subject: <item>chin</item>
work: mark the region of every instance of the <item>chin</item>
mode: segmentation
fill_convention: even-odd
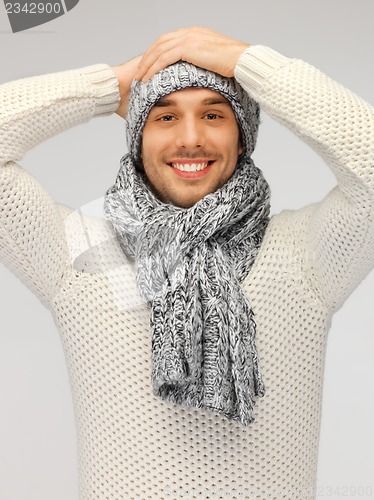
[[[178,187],[177,189],[161,189],[157,190],[153,184],[152,190],[155,195],[158,199],[164,203],[176,206],[182,208],[190,208],[197,203],[203,198],[209,194],[214,192],[222,186],[220,185],[212,187],[205,186],[204,189],[201,185],[199,190],[197,186],[192,189],[190,185],[187,194],[186,189]]]
[[[195,192],[193,196],[187,197],[183,197],[173,198],[175,199],[170,202],[176,206],[183,208],[190,208],[200,201],[201,200],[206,196],[214,191],[209,190],[209,191],[200,194],[196,193]]]
[[[180,208],[186,208],[184,209],[190,208],[198,202],[202,198],[198,198],[198,199],[178,200],[173,199],[163,200],[161,200],[165,202],[164,203],[170,204]]]

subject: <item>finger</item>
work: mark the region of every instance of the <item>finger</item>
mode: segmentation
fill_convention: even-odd
[[[187,31],[186,29],[182,28],[178,28],[178,29],[163,34],[158,37],[151,45],[164,42],[169,40],[172,38],[179,36]]]
[[[164,34],[157,38],[144,53],[142,62],[140,65],[141,67],[148,62],[150,55],[157,57],[163,50],[168,50],[172,47],[168,44],[173,40],[183,43],[190,44],[194,40],[202,40],[212,38],[220,38],[223,36],[207,28],[193,27],[190,28],[179,28],[174,31]]]
[[[174,39],[177,39],[184,35],[184,34],[186,30],[182,29],[179,29],[174,31],[166,33],[157,38],[148,48],[144,53],[143,55],[147,55],[148,54],[159,47],[163,46],[163,44],[168,42]]]
[[[142,77],[142,81],[146,82],[153,76],[160,71],[168,66],[177,62],[183,59],[182,52],[181,54],[180,46],[177,46],[166,52],[164,52],[149,66],[147,70]]]
[[[170,36],[162,40],[157,41],[153,44],[144,52],[143,57],[139,65],[139,69],[142,70],[145,66],[149,66],[152,62],[159,57],[162,52],[170,50],[173,47],[178,43],[181,43],[183,40],[183,34],[181,33],[174,34],[170,34]]]
[[[144,76],[156,62],[162,63],[160,69],[169,65],[177,61],[172,58],[177,56],[177,52],[181,53],[181,48],[183,45],[182,41],[178,37],[178,39],[173,38],[153,48],[143,55],[143,57],[138,67],[138,71],[136,75],[137,79],[142,79]]]
[[[186,52],[186,48],[194,41],[201,40],[210,36],[219,37],[220,35],[209,29],[197,27],[193,27],[189,28],[179,28],[174,31],[161,35],[145,52],[142,60],[139,66],[139,74],[136,76],[141,79],[152,64],[153,64],[163,51],[169,51],[173,46],[173,41],[184,45],[183,51]]]

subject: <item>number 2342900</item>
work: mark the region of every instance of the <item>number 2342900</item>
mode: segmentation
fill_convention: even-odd
[[[62,8],[60,3],[33,3],[35,2],[26,3],[21,6],[21,4],[16,2],[16,3],[5,3],[6,11],[9,14],[18,14],[22,13],[33,14],[42,14],[46,13],[49,14],[53,13],[56,14],[60,13]]]

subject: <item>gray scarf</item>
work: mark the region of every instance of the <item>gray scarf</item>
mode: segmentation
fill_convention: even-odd
[[[255,167],[251,159],[243,159],[237,166],[235,173],[224,186],[214,193],[206,196],[192,207],[186,209],[163,203],[156,198],[148,188],[142,174],[138,172],[128,154],[121,160],[121,167],[114,186],[107,192],[105,210],[114,227],[123,250],[136,264],[136,281],[141,294],[151,307],[152,357],[152,378],[154,394],[166,400],[185,405],[212,410],[247,425],[254,420],[253,410],[256,396],[264,396],[264,387],[259,370],[255,338],[256,325],[251,307],[240,286],[247,275],[257,253],[268,222],[269,204],[269,190],[260,170]]]
[[[105,211],[107,217],[112,223],[123,251],[136,264],[136,279],[140,293],[151,308],[152,364],[152,382],[154,395],[178,404],[215,411],[246,426],[254,420],[255,396],[264,396],[265,388],[260,374],[255,338],[256,326],[251,305],[240,287],[253,264],[269,220],[269,188],[260,170],[256,168],[250,157],[255,145],[259,120],[259,107],[235,81],[186,63],[180,62],[161,71],[145,84],[133,82],[127,119],[127,140],[130,153],[122,158],[121,167],[114,185],[106,194]],[[181,208],[160,202],[148,187],[141,163],[141,140],[143,127],[150,110],[157,100],[170,93],[188,87],[204,87],[217,91],[229,100],[238,121],[244,153],[230,179],[217,191],[204,197],[190,208]]]

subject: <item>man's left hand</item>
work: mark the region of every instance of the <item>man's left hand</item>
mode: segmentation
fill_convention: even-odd
[[[233,77],[237,61],[240,56],[249,46],[249,45],[213,31],[209,29],[196,27],[185,29],[180,29],[160,36],[149,48],[144,54],[139,65],[135,78],[144,82],[148,80],[156,73],[168,66],[178,61],[182,60],[203,68],[220,74],[226,77]]]

